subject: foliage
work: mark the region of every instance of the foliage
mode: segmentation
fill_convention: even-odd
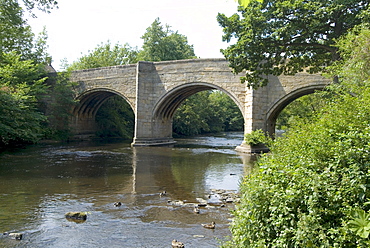
[[[253,146],[254,145],[259,145],[263,144],[267,145],[272,142],[271,141],[269,138],[268,134],[266,134],[263,130],[259,129],[255,130],[250,133],[244,135],[244,141],[245,143]]]
[[[56,76],[57,83],[51,83],[51,79],[47,81],[48,72],[45,69],[50,60],[47,50],[47,34],[45,30],[36,38],[32,32],[30,27],[23,18],[23,10],[18,1],[12,0],[0,0],[0,109],[0,146],[4,146],[21,143],[29,142],[33,143],[44,137],[51,137],[55,138],[56,134],[66,133],[67,126],[67,114],[71,105],[67,104],[73,102],[71,87],[62,76]],[[24,0],[23,4],[30,12],[35,8],[48,12],[52,8],[56,7],[56,2],[52,0]],[[48,102],[51,104],[44,104]]]
[[[312,247],[316,246],[333,247],[356,247],[356,237],[346,229],[342,228],[342,223],[350,219],[345,213],[353,206],[362,206],[369,196],[367,186],[370,182],[369,171],[370,159],[369,155],[370,143],[369,113],[370,89],[364,89],[364,94],[359,98],[354,98],[349,95],[342,97],[328,107],[313,121],[309,124],[305,123],[291,130],[285,138],[281,138],[271,149],[271,154],[262,158],[259,162],[259,166],[253,174],[245,178],[241,186],[243,194],[242,204],[235,213],[235,219],[232,229],[235,243],[240,247],[258,247],[262,246],[275,247]]]
[[[224,131],[239,131],[243,129],[244,120],[239,109],[228,95],[220,91],[202,91],[187,98],[181,106],[177,110],[174,116],[173,123],[173,130],[176,134],[183,135],[194,135],[204,133],[214,133]]]
[[[112,45],[109,40],[108,42],[104,44],[102,43],[96,47],[92,52],[90,50],[88,54],[83,56],[76,61],[69,65],[64,66],[70,70],[79,70],[83,69],[105,67],[110,66],[121,65],[132,64],[137,62],[137,57],[138,51],[134,48],[130,47],[128,44],[122,45],[118,44]]]
[[[16,52],[21,55],[21,58],[25,60],[33,60],[38,63],[47,63],[50,59],[46,51],[47,34],[45,30],[37,37],[33,34],[31,28],[23,18],[23,10],[16,0],[0,0],[0,50],[4,53]]]
[[[246,8],[239,8],[240,13],[227,17],[223,14],[219,14],[217,18],[219,23],[223,28],[224,33],[223,40],[228,42],[234,38],[238,40],[222,52],[236,73],[247,70],[246,74],[241,78],[242,82],[247,82],[248,86],[256,88],[267,84],[267,79],[264,75],[294,74],[305,69],[312,73],[324,71],[326,66],[339,59],[338,50],[334,41],[360,23],[368,22],[368,11],[369,1],[351,0],[347,1],[337,0],[333,1],[321,0],[308,1],[300,0],[268,0],[261,2],[252,0]]]
[[[151,25],[151,26],[146,29],[146,33],[141,37],[144,42],[142,49],[139,54],[139,60],[150,61],[160,61],[177,60],[195,58],[193,46],[188,44],[187,37],[171,30],[169,25],[162,26],[158,17]]]
[[[18,53],[22,54],[24,59],[30,59],[30,55],[32,54],[32,50],[33,34],[30,27],[26,23],[23,19],[23,11],[16,1],[10,0],[0,0],[0,50],[3,53],[8,53],[13,51],[17,51]]]
[[[351,218],[352,219],[348,221],[348,225],[349,229],[357,235],[364,239],[368,239],[370,232],[370,213],[366,213],[363,209],[357,209],[352,211],[350,215]]]
[[[211,108],[208,112],[210,116],[214,116],[208,122],[209,125],[212,132],[229,131],[239,131],[243,130],[244,120],[239,108],[231,98],[226,94],[221,91],[214,90],[209,96],[209,107]],[[220,127],[218,129],[214,128],[215,125]]]
[[[100,129],[97,133],[97,136],[102,137],[119,137],[127,139],[131,139],[133,137],[133,133],[135,121],[135,117],[133,111],[128,103],[123,99],[119,96],[114,96],[107,99],[105,103],[101,106],[96,115],[96,121]]]
[[[173,121],[173,130],[176,134],[185,135],[194,135],[202,133],[210,132],[210,130],[206,120],[207,119],[203,118],[212,112],[207,111],[208,102],[208,98],[210,94],[210,91],[203,91],[191,96],[185,100],[181,106],[177,110],[174,116]]]
[[[238,4],[244,7],[246,7],[254,0],[236,0],[234,1],[239,3]],[[255,1],[262,2],[263,2],[263,0],[257,0]]]
[[[326,106],[309,121],[299,122],[289,131],[285,137],[279,139],[270,147],[271,153],[264,156],[258,161],[258,165],[250,175],[246,176],[241,184],[242,197],[241,202],[234,213],[235,217],[231,229],[234,239],[224,246],[237,247],[369,247],[370,243],[368,236],[369,189],[370,181],[370,114],[370,79],[369,74],[358,71],[356,78],[344,77],[340,85],[336,84],[331,86],[329,90],[337,95]],[[356,70],[362,70],[362,67],[353,67],[349,65],[368,47],[367,39],[370,35],[367,29],[357,33],[356,43],[364,49],[343,50],[347,53],[346,60],[342,64],[343,71],[339,75],[356,74]],[[367,57],[361,62],[366,64],[370,62]]]
[[[344,82],[348,81],[353,82],[354,87],[352,89],[350,84],[346,84],[346,87],[349,88],[352,94],[358,94],[356,85],[365,85],[365,81],[370,77],[370,69],[368,63],[370,60],[370,53],[368,44],[370,43],[370,30],[367,25],[359,25],[353,29],[344,37],[338,41],[339,52],[340,51],[343,58],[342,60],[338,61],[330,67],[332,74],[338,75],[340,81]]]
[[[71,115],[70,111],[75,104],[73,87],[75,84],[69,81],[69,73],[59,73],[54,76],[49,75],[49,80],[47,81],[49,86],[46,93],[43,96],[41,103],[44,103],[44,106],[38,106],[48,118],[44,125],[45,138],[61,140],[68,140],[70,133],[69,122]]]
[[[326,103],[331,97],[325,94],[328,92],[316,92],[316,93],[303,96],[297,99],[285,107],[281,112],[276,120],[276,129],[281,130],[288,130],[297,120],[306,119],[311,119]]]
[[[34,142],[41,138],[43,134],[41,125],[46,119],[43,114],[37,110],[38,98],[47,89],[43,82],[47,79],[44,77],[45,73],[40,66],[29,60],[21,60],[21,56],[14,53],[2,53],[0,63],[0,147],[13,142]]]
[[[53,0],[23,0],[24,5],[26,6],[27,10],[32,11],[35,7],[40,10],[44,12],[50,13],[50,10],[57,7],[57,1]]]

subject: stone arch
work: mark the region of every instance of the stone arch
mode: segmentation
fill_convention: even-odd
[[[274,135],[275,131],[276,120],[278,116],[285,107],[292,102],[297,99],[305,95],[311,94],[317,91],[323,90],[328,84],[326,83],[327,84],[322,84],[312,85],[304,87],[299,88],[285,95],[276,101],[268,110],[266,116],[266,130],[269,134]]]
[[[96,88],[91,90],[86,91],[79,95],[75,98],[78,102],[76,106],[71,110],[72,116],[72,130],[77,134],[93,134],[97,129],[95,121],[95,117],[97,112],[104,102],[109,98],[113,96],[117,95],[123,98],[130,106],[135,114],[134,108],[131,102],[123,95],[121,93],[111,89],[103,88]]]
[[[162,95],[154,107],[153,114],[153,118],[169,119],[173,119],[172,118],[176,110],[181,104],[183,101],[192,95],[202,91],[209,90],[219,90],[223,92],[229,96],[239,108],[240,112],[244,115],[244,112],[239,101],[237,99],[235,95],[220,87],[216,85],[208,83],[202,82],[194,82],[178,86],[174,88]]]

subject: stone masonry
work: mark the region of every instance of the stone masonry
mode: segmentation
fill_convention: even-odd
[[[225,59],[194,59],[188,60],[157,62],[139,62],[135,65],[117,66],[76,71],[72,73],[71,80],[77,82],[76,99],[80,102],[72,111],[73,116],[71,127],[76,135],[93,135],[96,130],[95,121],[96,112],[106,99],[114,95],[118,95],[125,99],[131,106],[135,115],[135,132],[133,146],[165,145],[173,143],[172,132],[172,119],[175,112],[183,100],[200,91],[215,89],[223,91],[232,99],[239,108],[244,118],[244,132],[249,134],[252,130],[261,129],[270,133],[274,133],[276,118],[283,108],[292,101],[302,96],[321,89],[331,81],[317,74],[299,73],[293,76],[268,76],[269,84],[265,87],[256,90],[250,89],[240,82],[240,75],[233,74]]]

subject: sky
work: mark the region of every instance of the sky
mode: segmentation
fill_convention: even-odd
[[[52,65],[57,71],[61,71],[61,62],[64,58],[70,63],[87,54],[100,44],[109,41],[113,44],[118,43],[122,45],[127,43],[132,47],[141,48],[143,41],[141,37],[158,16],[162,25],[169,24],[172,30],[188,37],[188,44],[193,45],[196,56],[203,58],[222,58],[223,56],[220,52],[220,48],[226,48],[229,44],[222,41],[223,32],[216,19],[218,12],[230,16],[237,12],[237,3],[233,0],[188,0],[184,1],[166,0],[73,0],[58,0],[59,9],[53,9],[50,14],[35,12],[37,18],[26,17],[35,34],[40,33],[45,26],[48,36],[48,52],[53,58]]]

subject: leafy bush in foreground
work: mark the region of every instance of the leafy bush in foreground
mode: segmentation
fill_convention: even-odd
[[[231,229],[233,237],[231,241],[223,246],[238,247],[370,247],[369,233],[370,221],[367,217],[370,209],[369,201],[370,171],[370,92],[369,68],[360,65],[369,65],[366,56],[359,62],[352,45],[347,48],[353,51],[343,51],[352,54],[342,66],[345,70],[339,73],[340,77],[347,82],[331,86],[332,90],[336,96],[319,114],[307,123],[298,123],[285,137],[278,139],[271,148],[271,153],[264,156],[260,159],[253,173],[245,177],[241,185],[242,198],[241,203],[234,212],[235,216]],[[358,52],[363,53],[369,50],[360,47],[367,47],[370,39],[370,32],[366,29],[361,35],[348,36],[349,43],[363,39],[363,43],[357,43]],[[351,70],[362,70],[358,73],[348,73],[347,68]],[[358,66],[353,65],[358,62]]]

